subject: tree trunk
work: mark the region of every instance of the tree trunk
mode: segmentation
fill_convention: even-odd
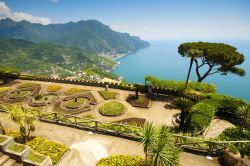
[[[184,123],[186,115],[186,112],[183,110],[181,110],[180,121],[181,119],[180,125],[180,129],[183,129],[184,127]]]
[[[193,63],[193,58],[191,58],[190,63],[190,64],[187,77],[185,86],[187,89],[188,82],[190,75]]]

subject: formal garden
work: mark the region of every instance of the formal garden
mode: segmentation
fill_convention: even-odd
[[[5,128],[1,125],[1,131],[3,135],[12,136],[16,142],[9,150],[22,151],[27,144],[36,153],[49,156],[55,165],[69,148],[66,146],[43,138],[30,136],[35,129],[33,121],[38,120],[59,125],[64,125],[74,128],[128,139],[140,142],[145,156],[112,155],[97,162],[97,166],[118,165],[152,165],[156,166],[167,165],[179,165],[179,155],[181,151],[193,151],[199,154],[204,154],[219,157],[221,164],[234,165],[250,155],[250,107],[248,102],[242,99],[217,93],[217,86],[201,82],[209,76],[218,73],[225,75],[231,73],[241,76],[245,76],[245,70],[235,66],[244,62],[244,56],[237,52],[235,48],[225,44],[217,43],[194,42],[181,44],[178,48],[180,55],[190,59],[190,64],[187,77],[185,82],[169,80],[164,80],[151,76],[145,76],[145,84],[107,83],[92,81],[69,80],[27,75],[17,75],[11,76],[11,72],[3,75],[4,76],[19,78],[0,85],[0,98],[1,110],[8,113],[13,121],[19,126],[20,131],[15,131]],[[216,126],[223,130],[207,140],[206,135],[209,131],[218,129],[209,127],[215,119],[226,121],[232,127]],[[197,82],[188,81],[193,65],[197,76]],[[31,153],[28,158],[40,158]],[[1,142],[6,138],[0,137]]]

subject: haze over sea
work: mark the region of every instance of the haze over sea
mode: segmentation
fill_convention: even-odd
[[[173,40],[169,41],[150,41],[150,47],[140,50],[133,54],[127,55],[121,58],[117,59],[120,63],[117,68],[113,71],[115,74],[123,76],[127,81],[134,83],[144,83],[144,76],[149,75],[153,75],[159,78],[163,79],[183,81],[186,79],[188,69],[189,65],[189,59],[182,57],[178,52],[178,46],[182,43],[188,41],[176,41]],[[212,83],[216,85],[218,89],[217,92],[224,94],[233,96],[245,99],[250,101],[250,41],[243,40],[239,41],[220,40],[212,41],[211,40],[208,42],[221,42],[232,45],[237,48],[239,52],[245,54],[245,62],[240,66],[246,70],[246,76],[242,77],[233,74],[223,75],[218,74],[212,75],[206,78],[204,82],[208,83]],[[193,81],[197,81],[197,77],[193,69],[190,78]]]

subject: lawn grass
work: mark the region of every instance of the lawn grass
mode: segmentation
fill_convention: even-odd
[[[40,84],[29,82],[25,83],[22,83],[22,84],[17,87],[19,88],[26,88],[33,87],[41,85]]]
[[[122,103],[113,101],[114,102],[110,102],[106,103],[100,107],[99,111],[102,115],[109,116],[116,116],[120,115],[124,113],[126,108]]]
[[[75,103],[75,98],[72,99],[67,101],[66,103],[66,107],[72,109],[78,108],[82,105],[86,103],[86,99],[82,98],[77,98],[77,100]]]
[[[9,97],[10,99],[14,99],[27,96],[30,92],[31,91],[20,91],[19,94],[16,90],[15,92],[10,94]]]
[[[101,96],[106,100],[112,99],[116,99],[118,97],[119,93],[110,91],[98,91]]]
[[[32,151],[27,155],[27,159],[33,162],[40,163],[41,163],[47,158],[45,156],[35,153]]]
[[[148,108],[150,105],[150,100],[147,96],[143,95],[139,95],[137,99],[135,95],[130,94],[127,99],[128,102],[132,104],[132,106],[137,107]]]
[[[8,149],[8,150],[13,151],[19,153],[26,149],[26,146],[21,144],[13,143]]]
[[[42,97],[37,99],[36,101],[35,97],[32,101],[32,102],[37,103],[49,102],[55,97],[57,96],[53,94],[46,94],[48,95],[43,95]]]
[[[81,93],[89,91],[89,90],[77,88],[71,88],[65,91],[64,92],[65,95],[71,95],[79,93]]]

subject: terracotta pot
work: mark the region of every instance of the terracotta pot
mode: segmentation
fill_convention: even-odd
[[[230,151],[229,148],[226,148],[223,153],[223,159],[225,163],[229,166],[234,166],[241,160],[241,156],[240,152],[238,152],[235,154]]]

